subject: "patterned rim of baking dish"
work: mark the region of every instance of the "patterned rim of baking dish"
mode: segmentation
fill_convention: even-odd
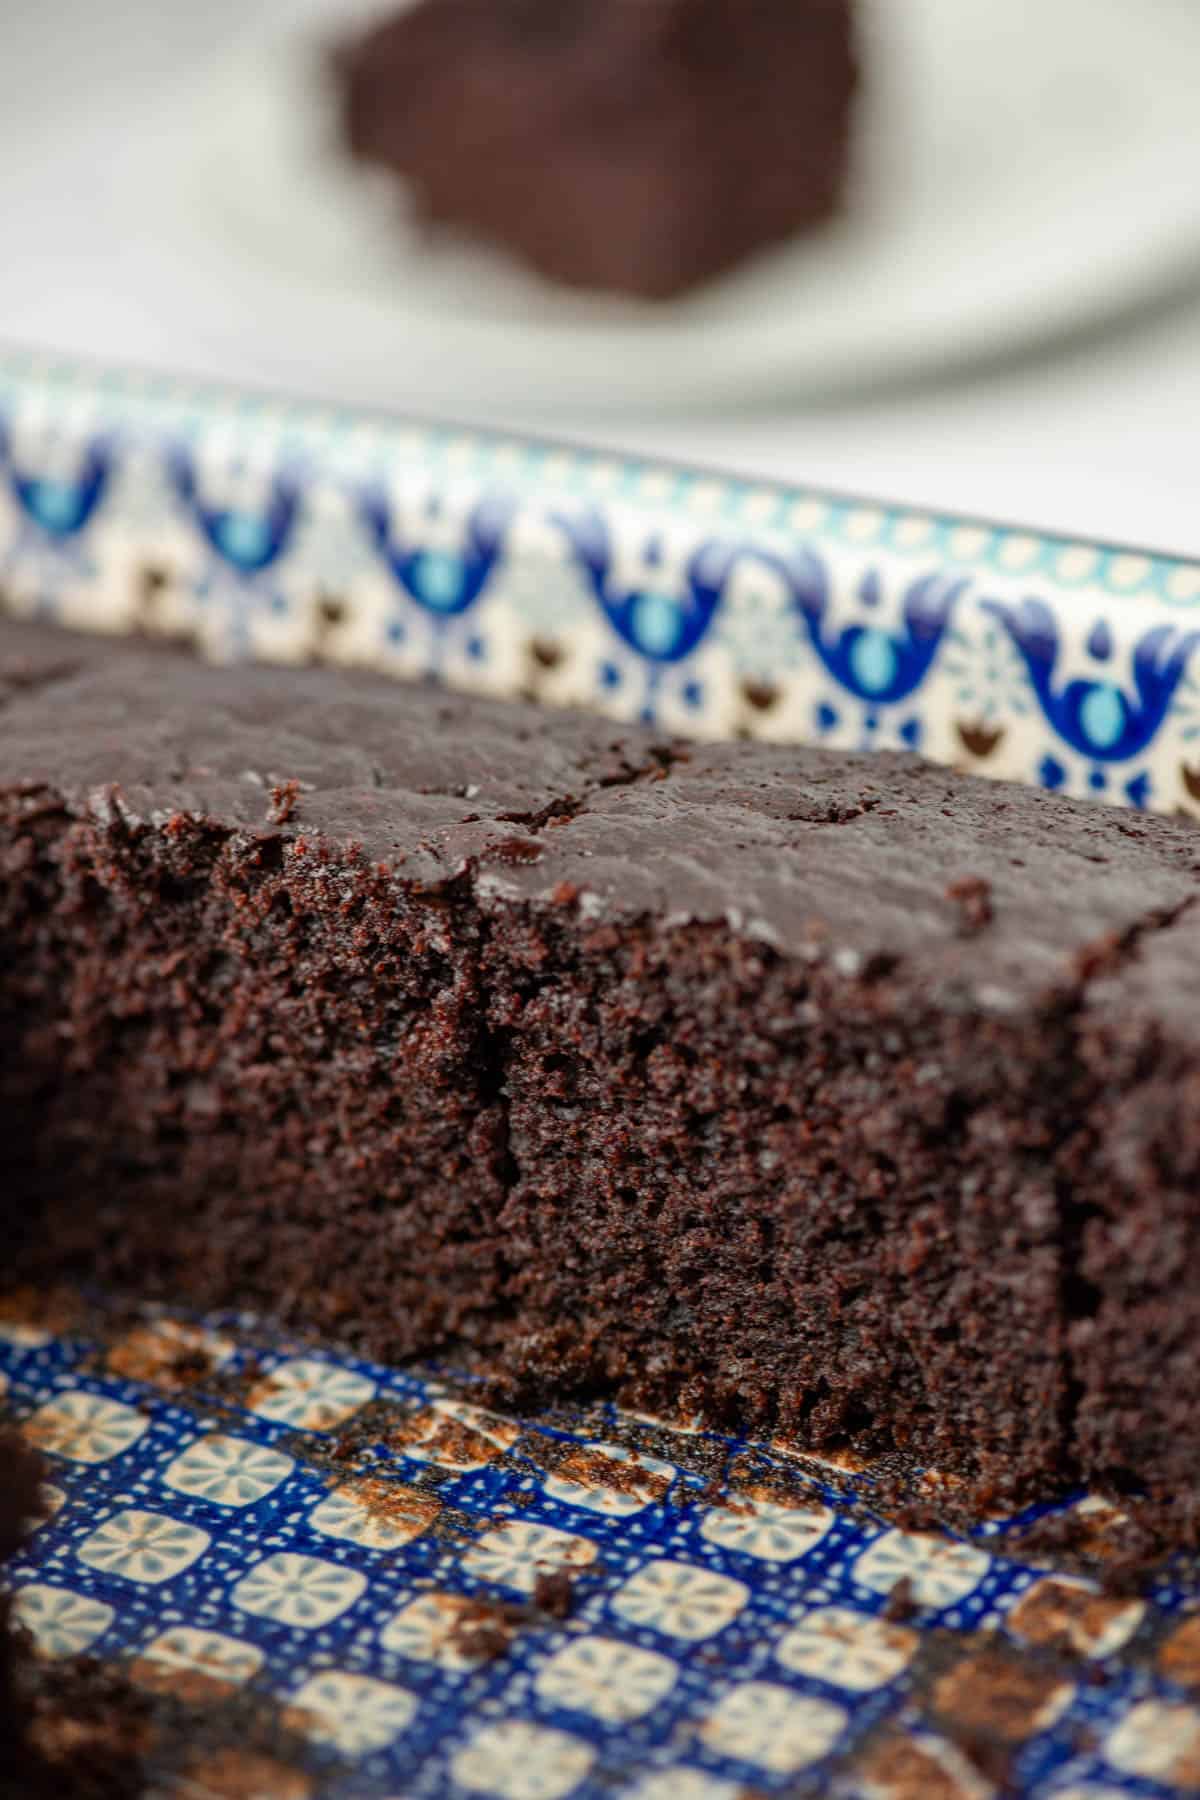
[[[189,640],[211,657],[361,665],[408,678],[434,675],[461,689],[582,706],[699,736],[741,735],[855,748],[907,748],[965,769],[1162,811],[1200,811],[1200,563],[974,520],[441,424],[421,424],[13,350],[0,355],[0,597],[7,612],[110,633],[141,631]]]

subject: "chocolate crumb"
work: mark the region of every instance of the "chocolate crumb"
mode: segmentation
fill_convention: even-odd
[[[533,1604],[540,1611],[557,1620],[565,1620],[570,1614],[574,1601],[574,1585],[572,1576],[564,1567],[555,1570],[539,1573],[533,1591]]]
[[[967,934],[973,934],[982,930],[993,920],[992,885],[984,878],[972,876],[955,880],[946,889],[946,898],[955,903],[960,912],[962,929]]]
[[[902,1576],[892,1587],[882,1611],[881,1616],[890,1623],[906,1623],[919,1613],[920,1608],[916,1601],[913,1580],[908,1576]]]
[[[466,1659],[474,1661],[492,1661],[507,1653],[517,1632],[533,1622],[532,1610],[528,1605],[506,1602],[492,1602],[485,1599],[471,1600],[456,1599],[449,1603],[456,1606],[453,1621],[446,1634],[446,1644]]]
[[[473,1661],[484,1662],[496,1660],[508,1653],[512,1640],[512,1635],[500,1622],[481,1622],[473,1624],[465,1624],[451,1633],[448,1640],[462,1657]]]
[[[297,816],[301,787],[297,780],[289,780],[271,787],[272,806],[270,816],[272,823],[279,826],[289,823]]]

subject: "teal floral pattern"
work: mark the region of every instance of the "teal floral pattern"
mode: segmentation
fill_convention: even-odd
[[[0,584],[8,611],[87,629],[183,636],[214,657],[343,663],[499,695],[528,694],[700,736],[742,735],[853,748],[905,748],[970,769],[1141,808],[1200,810],[1197,704],[1200,564],[918,512],[434,427],[423,428],[11,354],[0,357]]]

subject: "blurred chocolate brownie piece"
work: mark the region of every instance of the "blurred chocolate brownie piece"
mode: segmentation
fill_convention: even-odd
[[[574,286],[663,299],[682,293],[834,214],[844,191],[857,65],[849,0],[421,0],[340,47],[334,59],[345,139],[354,155],[404,177],[421,217],[500,244],[547,277]]]

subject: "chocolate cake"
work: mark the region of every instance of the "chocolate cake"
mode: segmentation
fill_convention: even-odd
[[[683,292],[835,213],[845,181],[856,74],[849,0],[577,0],[421,0],[343,45],[334,63],[344,138],[354,156],[404,178],[418,217],[499,243],[545,276],[573,285],[662,299]]]
[[[1194,827],[956,775],[911,757],[737,744],[686,747],[641,730],[320,669],[212,671],[172,653],[9,626],[0,635],[0,1196],[8,1274],[93,1281],[190,1305],[256,1308],[391,1359],[452,1350],[538,1394],[591,1394],[821,1446],[900,1447],[1002,1499],[1079,1480],[1196,1503],[1200,1432],[1194,1403],[1200,1317],[1200,843]]]
[[[14,1432],[0,1430],[0,1582],[5,1565],[21,1547],[39,1510],[40,1465],[37,1458]],[[22,1771],[26,1723],[18,1681],[18,1651],[10,1595],[0,1586],[0,1795],[16,1792],[15,1784]]]
[[[107,1670],[85,1657],[40,1664],[29,1639],[13,1622],[11,1599],[0,1586],[0,1800],[138,1800],[145,1790],[142,1756],[145,1706],[118,1672]],[[42,1512],[40,1459],[15,1432],[0,1430],[0,1582],[5,1563],[18,1552]]]

